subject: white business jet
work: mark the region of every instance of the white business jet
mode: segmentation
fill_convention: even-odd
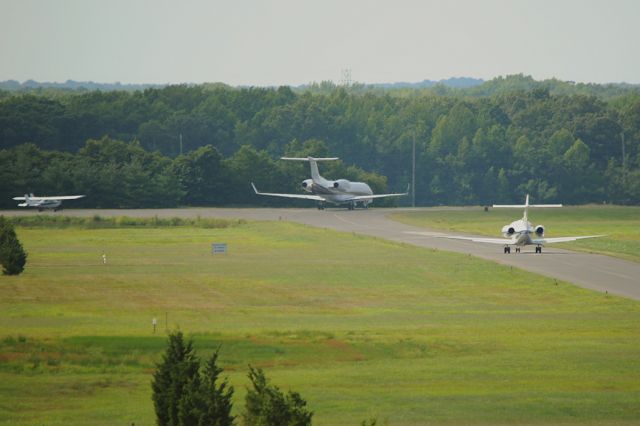
[[[533,226],[528,220],[528,208],[549,208],[562,207],[562,204],[529,204],[529,196],[527,193],[524,205],[493,205],[494,208],[524,208],[524,214],[523,218],[504,226],[501,232],[505,238],[493,238],[450,236],[437,236],[443,238],[467,240],[477,242],[504,245],[504,253],[509,254],[511,251],[511,245],[515,246],[516,253],[519,253],[522,246],[531,245],[536,245],[535,252],[542,253],[542,247],[547,244],[575,241],[581,239],[602,237],[603,235],[562,237],[548,238],[544,238],[545,227],[542,225]]]
[[[331,180],[327,180],[319,174],[317,162],[322,161],[330,161],[337,160],[337,157],[327,158],[318,158],[310,157],[304,158],[282,157],[281,160],[298,161],[307,161],[310,163],[311,175],[311,179],[307,179],[302,182],[303,189],[310,194],[291,194],[259,192],[253,182],[251,184],[256,194],[260,195],[289,198],[306,199],[318,201],[318,209],[324,209],[326,203],[330,203],[340,205],[346,204],[349,210],[353,210],[358,202],[365,208],[376,198],[393,197],[408,195],[408,190],[404,193],[380,194],[374,195],[368,184],[361,182],[351,182],[345,179]]]
[[[25,194],[24,197],[14,197],[13,200],[20,201],[25,201],[17,205],[20,207],[31,207],[36,208],[40,211],[43,211],[45,209],[52,209],[55,211],[62,209],[61,205],[63,200],[72,200],[81,198],[86,196],[84,195],[58,196],[37,197],[32,194]]]

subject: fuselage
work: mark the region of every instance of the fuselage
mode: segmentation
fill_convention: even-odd
[[[349,203],[354,196],[360,196],[373,195],[373,191],[368,184],[361,182],[353,182],[343,179],[331,181],[320,176],[315,179],[307,179],[302,182],[303,189],[307,192],[324,197],[327,201],[336,204]],[[358,201],[365,205],[370,203],[373,199],[366,199]]]
[[[504,237],[513,241],[511,244],[518,246],[533,245],[532,237],[542,237],[544,234],[544,227],[540,225],[535,227],[527,220],[523,218],[506,225],[502,229],[502,233]]]
[[[28,200],[24,203],[18,205],[24,207],[31,207],[41,209],[56,209],[61,206],[62,202],[59,200],[40,200],[36,201]]]

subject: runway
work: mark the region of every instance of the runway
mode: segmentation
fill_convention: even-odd
[[[90,217],[96,215],[105,217],[116,216],[145,217],[196,217],[241,218],[249,220],[286,220],[318,227],[373,236],[420,247],[464,253],[572,283],[581,287],[601,292],[606,292],[640,301],[640,264],[607,256],[559,249],[552,246],[546,246],[541,254],[533,254],[533,247],[526,247],[521,254],[503,254],[502,246],[439,238],[441,231],[410,226],[393,221],[385,217],[390,213],[406,211],[429,211],[429,208],[401,209],[379,209],[373,208],[366,210],[327,209],[322,211],[315,209],[283,209],[261,208],[234,209],[228,208],[187,208],[181,209],[84,210],[80,209],[65,210],[55,213],[41,213],[31,210],[18,210],[4,211],[0,213],[8,216],[17,215],[49,214]]]

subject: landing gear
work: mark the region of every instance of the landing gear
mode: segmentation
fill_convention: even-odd
[[[511,250],[510,246],[505,246],[504,249],[504,253],[506,254],[510,254]]]
[[[516,247],[515,250],[516,253],[520,253],[521,249],[520,247]]]
[[[348,210],[354,210],[356,205],[356,203],[354,202],[350,202],[348,205]]]
[[[542,246],[538,245],[535,249],[535,252],[541,254],[542,252]]]
[[[324,210],[325,208],[325,204],[322,202],[318,202],[317,208],[319,209],[317,210]]]

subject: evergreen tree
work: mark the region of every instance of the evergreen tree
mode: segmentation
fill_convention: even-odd
[[[218,379],[223,369],[217,366],[218,352],[217,350],[206,363],[202,375],[197,375],[189,381],[179,403],[179,424],[184,426],[199,425],[232,426],[234,418],[231,414],[233,391],[233,387],[229,385],[226,379],[218,385]]]
[[[232,425],[234,416],[231,416],[232,400],[234,388],[228,384],[226,377],[219,385],[217,384],[223,369],[217,366],[218,351],[215,351],[205,365],[204,373],[202,379],[202,387],[205,404],[207,409],[204,414],[203,419],[206,424],[214,424],[220,426],[225,426]]]
[[[11,222],[0,216],[0,264],[2,264],[3,272],[4,275],[17,275],[23,272],[26,261],[27,255],[17,237],[13,226]]]
[[[245,400],[246,404],[246,411],[244,415],[244,424],[254,426],[306,426],[311,424],[311,420],[313,413],[306,408],[306,401],[301,397],[299,393],[290,391],[287,395],[284,395],[277,386],[271,385],[261,369],[249,366],[250,370],[248,376],[252,384],[252,388],[248,390]]]
[[[168,346],[161,363],[159,363],[153,377],[152,385],[153,393],[152,397],[154,404],[158,426],[179,425],[179,406],[184,394],[189,392],[193,386],[197,387],[198,375],[199,363],[194,352],[191,339],[185,343],[182,332],[178,331],[169,335]]]

